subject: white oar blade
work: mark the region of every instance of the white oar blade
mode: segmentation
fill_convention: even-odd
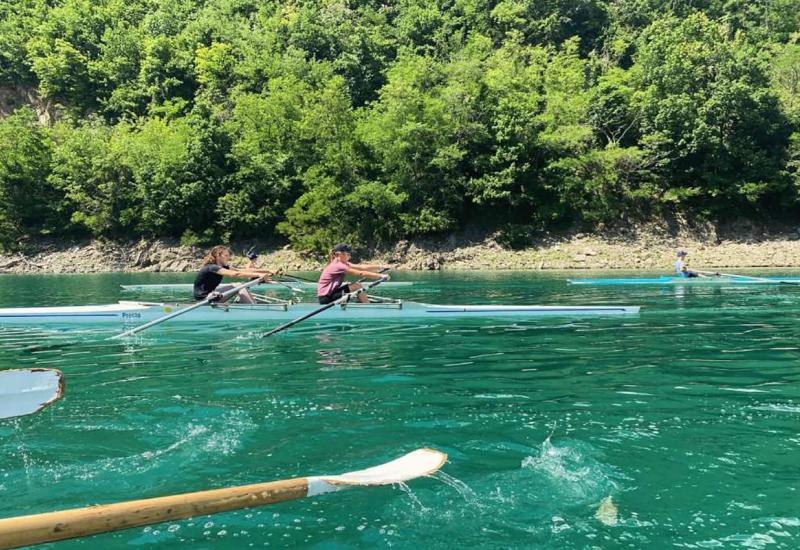
[[[336,485],[357,485],[361,486],[394,484],[404,482],[416,478],[431,475],[440,469],[447,459],[447,454],[433,449],[421,448],[389,462],[362,470],[333,476],[319,476],[320,480]]]
[[[17,369],[0,371],[0,419],[4,419],[27,415],[34,413],[60,398],[63,394],[64,385],[62,372],[55,369]]]

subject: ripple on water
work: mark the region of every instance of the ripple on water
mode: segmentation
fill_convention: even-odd
[[[562,276],[426,273],[441,302],[544,303],[622,303],[644,306],[640,315],[622,318],[516,320],[489,319],[409,325],[389,323],[309,324],[267,340],[258,338],[264,327],[162,327],[122,342],[104,340],[113,330],[0,330],[0,364],[32,366],[59,365],[67,376],[67,397],[41,413],[0,426],[0,515],[11,515],[20,509],[35,511],[361,468],[421,446],[439,447],[451,456],[440,476],[408,482],[407,487],[377,487],[263,508],[103,536],[91,541],[108,549],[141,544],[170,547],[328,547],[523,548],[798,547],[800,530],[796,512],[800,355],[799,294],[781,288],[582,289],[565,286]],[[609,495],[618,511],[616,526],[598,520],[597,510]],[[89,284],[98,302],[116,300],[118,279],[106,294]],[[85,302],[83,294],[75,292],[58,299]],[[37,287],[30,300],[52,298]]]

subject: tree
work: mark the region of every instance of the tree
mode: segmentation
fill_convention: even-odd
[[[62,121],[53,128],[53,154],[52,169],[47,179],[48,183],[64,194],[61,210],[69,221],[65,228],[95,236],[123,236],[134,228],[135,211],[133,199],[133,190],[129,175],[121,163],[119,138],[114,130],[97,117],[91,117],[74,126],[70,121]]]
[[[728,39],[725,30],[702,14],[695,14],[683,20],[668,18],[655,22],[643,35],[636,58],[641,77],[636,101],[642,113],[640,127],[642,145],[660,165],[660,172],[668,186],[661,199],[699,205],[704,203],[718,213],[749,206],[765,205],[784,191],[786,182],[780,175],[789,132],[789,126],[769,88],[768,70],[764,51],[739,38]]]
[[[55,229],[58,223],[56,212],[59,197],[47,183],[46,179],[51,167],[51,143],[46,131],[40,126],[33,111],[28,108],[22,108],[6,118],[0,119],[0,143],[5,144],[0,149],[0,246],[7,248],[24,232]]]

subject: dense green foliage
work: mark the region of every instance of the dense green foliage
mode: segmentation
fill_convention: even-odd
[[[187,242],[280,235],[302,249],[321,250],[344,238],[375,246],[413,235],[451,231],[475,222],[507,228],[508,242],[524,240],[524,234],[558,224],[599,225],[679,212],[707,218],[793,216],[800,208],[800,14],[795,0],[712,0],[663,2],[655,0],[405,0],[389,3],[361,0],[283,1],[263,0],[15,0],[0,4],[0,92],[34,90],[60,113],[55,123],[41,125],[30,108],[22,108],[0,120],[0,246],[12,246],[22,234],[61,233],[109,237],[180,236]]]

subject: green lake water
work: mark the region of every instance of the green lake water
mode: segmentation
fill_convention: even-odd
[[[311,322],[264,341],[253,336],[266,327],[157,327],[127,341],[105,341],[111,329],[0,328],[0,368],[57,367],[66,375],[66,397],[37,415],[0,422],[0,517],[309,475],[341,473],[376,465],[420,447],[434,447],[450,455],[439,475],[409,482],[407,487],[360,488],[287,503],[179,521],[53,544],[56,548],[384,548],[799,548],[800,534],[800,286],[569,287],[566,276],[626,276],[622,273],[455,273],[399,274],[395,280],[415,280],[415,286],[384,290],[381,294],[423,302],[586,305],[642,305],[640,315],[587,318],[437,320],[431,324],[379,322],[328,325]],[[185,282],[187,275],[116,274],[112,275],[1,276],[0,306],[73,305],[132,299],[117,290],[120,283]],[[594,516],[601,501],[610,495],[618,508],[617,525],[606,525]]]

